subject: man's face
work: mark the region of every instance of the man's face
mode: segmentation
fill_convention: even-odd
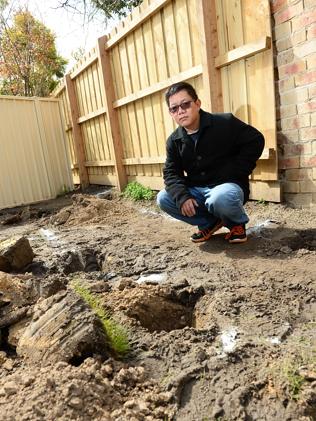
[[[189,130],[194,130],[199,128],[199,123],[200,117],[199,112],[201,104],[199,99],[195,101],[192,98],[185,90],[182,90],[177,93],[169,97],[169,110],[170,114],[176,123],[181,126]],[[184,106],[182,109],[180,105]]]

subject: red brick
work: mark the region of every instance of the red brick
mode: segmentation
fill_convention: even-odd
[[[307,57],[306,64],[307,62],[307,69],[310,70],[316,68],[316,53],[314,54],[313,54]]]
[[[309,92],[309,98],[313,98],[316,97],[316,84],[311,86],[310,86],[308,90]]]
[[[298,103],[297,108],[298,114],[302,114],[314,111],[315,109],[316,111],[316,100],[313,100],[305,103],[299,104]]]
[[[288,3],[288,1],[286,0],[273,0],[271,5],[271,9],[273,13],[275,13],[285,7]]]
[[[310,128],[304,128],[300,129],[300,137],[302,141],[309,140],[315,140],[316,138],[316,127],[312,127]]]
[[[312,70],[314,71],[305,72],[295,76],[295,84],[296,86],[300,86],[310,84],[314,82],[316,82],[316,70]]]
[[[309,127],[310,125],[310,115],[308,114],[303,114],[305,115],[300,115],[283,119],[281,121],[281,126],[283,130],[288,130],[305,127]]]
[[[279,24],[289,20],[295,16],[296,16],[303,12],[303,5],[302,1],[299,1],[298,3],[292,6],[288,7],[284,10],[281,11],[275,14],[274,18],[276,24]]]
[[[316,38],[306,42],[294,47],[293,50],[294,55],[299,58],[304,58],[309,55],[315,53],[316,49]],[[282,54],[288,53],[288,52],[289,51],[285,52]]]
[[[295,104],[299,103],[304,102],[308,99],[308,93],[307,88],[301,88],[299,89],[295,89],[285,93],[281,93],[280,96],[281,105],[286,105]]]
[[[274,31],[275,39],[278,40],[286,36],[291,35],[292,31],[291,27],[291,23],[290,20],[279,25],[277,25],[274,27]]]
[[[307,33],[307,38],[308,40],[313,39],[316,37],[316,24],[314,24],[308,28]]]
[[[277,65],[280,66],[288,64],[293,62],[295,58],[294,52],[293,49],[292,49],[279,53],[277,56]]]
[[[300,167],[316,167],[316,156],[302,156],[300,162]]]
[[[313,178],[312,177],[312,173],[313,175],[312,169],[308,168],[300,169],[289,169],[285,171],[285,176],[286,180],[291,181],[300,181]]]
[[[285,158],[283,158],[279,159],[279,168],[282,169],[295,168],[299,168],[300,166],[300,158],[298,155],[297,157]]]
[[[290,117],[296,115],[297,113],[296,105],[292,104],[292,105],[285,106],[281,106],[279,110],[280,117],[283,118]]]
[[[292,31],[294,32],[298,30],[308,26],[315,22],[316,22],[316,9],[308,11],[306,11],[300,16],[294,17],[292,20]]]
[[[307,193],[316,192],[316,182],[312,180],[302,180],[304,181],[299,181],[300,191],[300,192],[304,193],[305,192]]]
[[[282,184],[284,193],[299,193],[300,191],[300,185],[298,181],[284,181]]]
[[[283,149],[285,158],[298,155],[302,156],[303,155],[310,155],[312,151],[311,141],[306,143],[284,145]]]
[[[292,44],[294,46],[296,46],[306,41],[307,33],[305,27],[304,29],[294,33],[291,38]]]
[[[277,142],[280,146],[281,145],[287,144],[293,142],[298,142],[299,140],[299,131],[297,130],[289,130],[291,131],[287,131],[279,132],[277,134]]]
[[[299,73],[305,70],[306,70],[306,62],[305,60],[301,60],[289,64],[285,64],[285,65],[279,67],[278,72],[279,70],[279,78],[281,79],[287,76]]]
[[[283,79],[279,81],[279,90],[280,92],[284,92],[294,88],[294,77],[292,76],[286,79]]]

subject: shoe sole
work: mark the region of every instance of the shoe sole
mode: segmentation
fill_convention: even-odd
[[[229,240],[228,239],[229,243],[242,243],[247,242],[247,237],[243,239],[239,239]]]
[[[211,231],[207,237],[204,237],[200,239],[196,240],[195,240],[191,238],[191,241],[195,243],[203,242],[207,241],[211,238],[213,234],[223,227],[223,223],[220,223],[214,227],[212,231]]]

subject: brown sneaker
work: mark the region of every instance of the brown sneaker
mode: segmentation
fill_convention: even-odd
[[[225,239],[229,241],[229,243],[243,243],[247,241],[247,237],[246,233],[245,224],[241,224],[239,225],[233,226],[230,231],[226,236]]]
[[[209,227],[202,230],[200,230],[196,233],[195,233],[190,237],[191,241],[196,243],[199,242],[203,242],[209,240],[213,234],[221,228],[222,228],[223,224],[224,223],[220,220],[217,220],[213,225]]]

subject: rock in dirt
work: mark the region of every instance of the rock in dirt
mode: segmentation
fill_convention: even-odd
[[[33,318],[21,337],[18,343],[17,350],[17,354],[26,358],[31,362],[36,363],[43,363],[63,361],[75,363],[79,363],[86,358],[95,354],[105,356],[108,350],[107,343],[107,339],[101,322],[84,301],[73,292],[74,291],[62,291],[53,296],[43,300],[39,300],[34,309],[34,313]]]
[[[20,270],[33,261],[34,255],[33,251],[27,238],[23,237],[16,237],[0,242],[0,270],[5,272],[9,272],[12,270]]]

